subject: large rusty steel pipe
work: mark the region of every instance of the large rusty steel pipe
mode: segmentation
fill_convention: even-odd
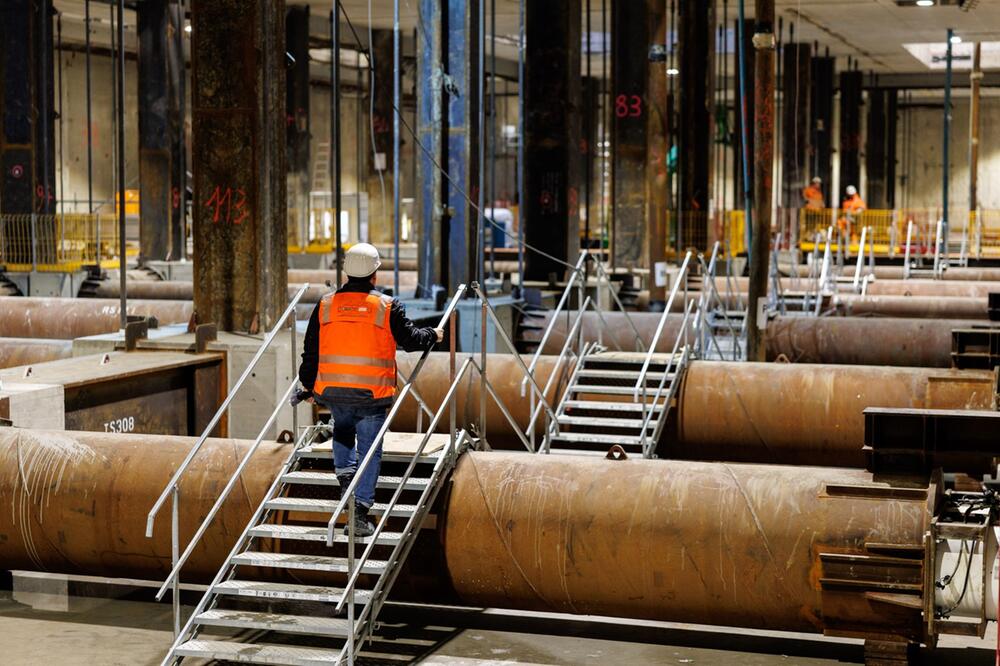
[[[48,339],[0,338],[0,369],[35,364],[72,357],[72,340]]]
[[[1000,281],[985,282],[967,281],[950,281],[919,279],[876,279],[867,285],[867,294],[875,296],[926,296],[986,298],[989,293],[1000,293]],[[788,278],[782,278],[781,285],[783,290],[788,291],[814,289],[814,283],[808,280],[799,280],[797,283]],[[731,283],[734,290],[745,293],[748,282],[746,278],[735,277]],[[727,283],[725,278],[719,277],[715,280],[717,290],[721,293],[725,293]]]
[[[988,302],[986,297],[916,296],[882,295],[878,296],[847,294],[834,295],[829,305],[838,316],[898,317],[946,319],[988,319]]]
[[[822,553],[863,554],[867,544],[920,544],[933,515],[927,499],[875,495],[885,484],[873,483],[870,474],[850,470],[634,460],[624,461],[477,451],[461,457],[429,538],[424,540],[418,566],[404,568],[397,593],[419,574],[430,580],[423,601],[452,597],[471,605],[815,632],[823,631],[831,620],[819,582]],[[144,536],[144,514],[195,439],[88,433],[26,431],[0,428],[0,568],[161,580],[170,568],[170,524],[161,520],[150,540]],[[244,473],[240,491],[228,500],[184,569],[184,582],[209,581],[220,565],[288,453],[288,445],[264,444]],[[209,440],[180,484],[181,541],[185,544],[251,443],[237,440]],[[848,610],[859,623],[886,621],[861,593]],[[864,496],[828,492],[833,487],[870,487]],[[831,608],[844,614],[844,603]],[[343,584],[336,577],[319,580]]]
[[[968,371],[850,366],[738,363],[700,361],[690,364],[682,382],[673,428],[668,426],[658,452],[663,458],[849,467],[863,467],[864,420],[862,411],[867,407],[934,409],[993,410],[997,408],[997,374],[992,371]]]
[[[130,298],[160,300],[193,300],[193,283],[188,281],[129,280],[126,285],[127,295]],[[106,280],[96,284],[93,294],[94,298],[116,298],[120,296],[121,286],[119,282],[112,280]],[[299,302],[306,303],[317,303],[331,289],[323,283],[313,282],[303,295]],[[303,284],[288,283],[288,292],[290,300],[298,292]]]
[[[951,333],[953,329],[966,328],[983,324],[982,320],[854,317],[807,317],[790,315],[775,317],[769,321],[766,336],[768,361],[783,357],[794,363],[813,363],[923,367],[951,367]],[[596,313],[586,312],[582,325],[586,339],[595,340],[600,333],[607,348],[635,351],[635,334],[622,312],[603,313],[604,325]],[[559,317],[543,349],[543,354],[558,354],[577,311]],[[660,314],[656,313],[633,312],[628,314],[644,345],[652,339]],[[669,314],[657,348],[657,352],[670,352],[681,329],[682,315]],[[526,331],[525,340],[541,339],[541,331]],[[547,312],[537,325],[544,328],[551,322],[552,314]]]
[[[120,304],[118,300],[17,297],[0,297],[0,337],[66,339],[116,332],[120,327]],[[188,301],[154,300],[130,300],[127,305],[128,315],[155,316],[161,325],[166,324],[184,323],[190,320],[194,305]]]
[[[1000,282],[1000,268],[994,267],[948,267],[942,273],[939,280],[950,281],[995,282]],[[904,271],[902,266],[874,266],[874,274],[877,279],[890,280],[904,280]],[[797,274],[803,278],[809,276],[810,268],[805,265],[798,265]],[[866,265],[865,270],[869,271]]]

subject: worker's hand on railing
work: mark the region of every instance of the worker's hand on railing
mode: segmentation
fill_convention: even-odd
[[[435,328],[434,331],[436,335],[436,341],[439,342],[439,343],[443,341],[444,337],[444,329],[440,327],[439,328]]]
[[[301,388],[293,394],[290,400],[290,405],[294,407],[303,402],[310,404],[314,403],[312,391],[302,388]]]

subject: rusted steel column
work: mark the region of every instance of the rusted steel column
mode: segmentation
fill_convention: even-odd
[[[978,187],[979,145],[980,135],[980,113],[981,85],[983,74],[981,67],[981,43],[977,41],[974,46],[973,65],[970,75],[970,138],[969,161],[969,210],[978,214],[978,208],[979,204],[977,187]]]
[[[496,452],[464,456],[457,467],[444,517],[443,547],[450,579],[459,597],[485,606],[817,632],[845,611],[862,623],[883,624],[900,615],[865,601],[863,591],[837,609],[828,602],[818,580],[823,574],[820,557],[823,553],[864,554],[870,542],[919,545],[930,524],[932,503],[922,492],[909,499],[890,499],[887,485],[871,483],[871,475],[860,471],[678,462],[658,465],[640,460],[616,462],[555,456],[536,458]],[[870,497],[834,496],[832,487],[870,486]]]
[[[749,261],[750,286],[748,295],[747,360],[763,361],[765,357],[761,312],[766,302],[772,216],[772,184],[774,160],[774,117],[775,75],[774,0],[756,0],[755,7],[756,26],[753,42],[757,51],[755,55],[755,121],[754,200],[753,223]]]
[[[996,409],[996,379],[992,371],[965,371],[857,366],[728,363],[699,361],[690,365],[681,387],[674,432],[667,432],[658,452],[661,457],[672,458],[854,467],[863,467],[864,420],[862,412],[867,407],[889,407],[935,409]]]
[[[859,71],[846,71],[840,73],[839,160],[839,180],[840,192],[834,193],[831,199],[835,203],[840,201],[848,185],[854,185],[864,197],[865,193],[860,188],[861,110],[862,103],[863,73]]]
[[[648,281],[652,309],[661,309],[666,304],[667,284],[656,284],[656,265],[666,261],[666,250],[668,239],[668,214],[670,195],[670,183],[668,174],[670,119],[670,101],[665,70],[667,66],[666,62],[650,65],[648,71],[647,157],[646,178],[648,236],[646,265],[649,269],[651,277]],[[667,44],[667,22],[666,3],[656,0],[647,0],[649,21],[653,31],[651,37],[653,44]]]
[[[887,205],[889,188],[894,187],[894,182],[888,180],[888,162],[895,159],[895,155],[889,155],[887,135],[888,123],[888,90],[882,88],[875,87],[868,89],[865,163],[866,167],[866,184],[865,201],[872,209],[885,209]]]
[[[581,38],[581,0],[549,0],[525,4],[526,58],[524,87],[525,135],[523,222],[526,242],[567,263],[575,264],[580,244],[579,196],[583,173],[580,149],[582,137]],[[562,277],[566,266],[533,252],[525,252],[526,280],[547,280],[552,273]]]
[[[752,43],[755,25],[753,19],[744,19],[744,57],[747,95],[745,99],[747,123],[748,155],[754,156],[754,132],[755,102],[754,95],[755,49]],[[740,104],[740,83],[737,63],[735,67],[733,94],[735,109],[735,129],[733,178],[735,209],[743,210],[745,199],[744,175],[742,159],[743,153],[743,114]],[[739,30],[739,19],[732,24],[734,31]],[[734,37],[735,48],[739,50],[739,40]],[[738,56],[738,51],[733,55],[735,63]],[[752,181],[753,171],[750,167],[750,177]]]
[[[0,338],[0,368],[5,368],[28,365],[66,358],[72,356],[72,340],[48,339]]]
[[[286,49],[295,62],[290,63],[287,70],[286,113],[286,142],[288,221],[296,230],[294,243],[303,248],[308,242],[310,171],[310,63],[309,48],[310,6],[289,6],[286,17]]]
[[[393,32],[389,30],[373,30],[371,47],[374,71],[374,77],[369,94],[372,95],[371,106],[367,105],[366,112],[371,111],[371,138],[368,140],[369,128],[364,128],[365,141],[368,151],[366,178],[364,186],[368,196],[369,208],[369,241],[375,243],[391,243],[393,239],[393,221],[392,216],[393,188],[392,178],[393,170],[392,130],[393,124]]]
[[[79,337],[115,332],[119,330],[120,317],[119,300],[9,297],[0,297],[0,337],[73,339]],[[127,313],[131,315],[155,316],[160,324],[183,323],[189,321],[193,308],[191,301],[152,300],[148,301],[129,300]]]
[[[186,74],[184,62],[174,31],[178,30],[176,3],[165,0],[152,0],[137,5],[137,15],[139,40],[138,61],[139,186],[141,199],[140,244],[141,260],[175,260],[183,257],[181,220],[180,189],[185,185],[178,180],[184,157],[179,152],[183,144],[183,120],[180,116],[182,88],[178,79]]]
[[[240,0],[194,0],[192,7],[194,250],[198,260],[194,266],[195,306],[201,320],[218,323],[220,330],[239,331],[267,330],[273,326],[286,305],[287,237],[285,141],[285,0],[263,0],[251,3]]]
[[[0,6],[0,63],[2,115],[0,131],[0,214],[54,214],[56,207],[55,169],[53,9],[52,0],[5,0]],[[31,263],[31,249],[25,242],[13,259],[18,262]]]
[[[811,177],[818,177],[822,179],[822,186],[825,196],[825,205],[830,205],[832,181],[833,114],[835,65],[835,57],[812,57],[811,68],[811,120],[812,172]]]
[[[811,103],[811,45],[807,43],[792,43],[783,45],[783,128],[782,204],[787,211],[799,208],[802,202],[802,191],[812,177],[809,159],[812,150],[810,133]]]
[[[649,26],[647,2],[632,0],[611,0],[611,116],[611,159],[612,163],[611,202],[612,207],[611,260],[616,268],[641,267],[644,263],[646,235],[646,173],[649,101],[648,92],[650,37],[655,26]]]
[[[711,79],[715,52],[714,3],[697,0],[678,0],[679,85],[678,170],[678,244],[681,251],[692,248],[705,251],[708,244],[708,217],[710,190],[709,182],[713,104]]]

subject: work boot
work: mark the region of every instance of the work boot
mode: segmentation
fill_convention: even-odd
[[[373,524],[368,518],[369,508],[357,503],[355,510],[354,517],[354,532],[356,538],[372,537],[375,528]],[[344,530],[344,534],[349,535],[350,525],[345,525]]]
[[[336,474],[339,486],[336,500],[337,498],[338,502],[353,479],[354,473]]]

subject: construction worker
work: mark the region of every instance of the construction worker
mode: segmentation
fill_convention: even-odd
[[[811,210],[820,210],[824,208],[824,196],[821,188],[822,180],[818,177],[814,177],[809,185],[803,188],[802,192],[802,196],[805,201],[805,208]]]
[[[844,213],[838,220],[838,226],[842,232],[848,234],[852,240],[857,239],[856,227],[856,223],[860,216],[866,210],[866,204],[859,195],[857,189],[854,185],[848,185],[846,189],[847,198],[842,201],[841,207]]]
[[[305,336],[299,378],[304,389],[310,391],[315,401],[329,408],[333,425],[333,449],[336,475],[342,493],[352,481],[359,464],[368,453],[385,421],[396,392],[396,346],[406,351],[422,351],[443,340],[443,329],[417,327],[406,315],[402,303],[375,290],[378,269],[381,264],[377,249],[368,243],[353,245],[345,254],[344,267],[348,280],[338,290],[323,297],[312,313]],[[375,528],[367,517],[374,501],[381,459],[381,441],[371,461],[364,471],[356,489],[355,534],[360,537],[370,536]]]

